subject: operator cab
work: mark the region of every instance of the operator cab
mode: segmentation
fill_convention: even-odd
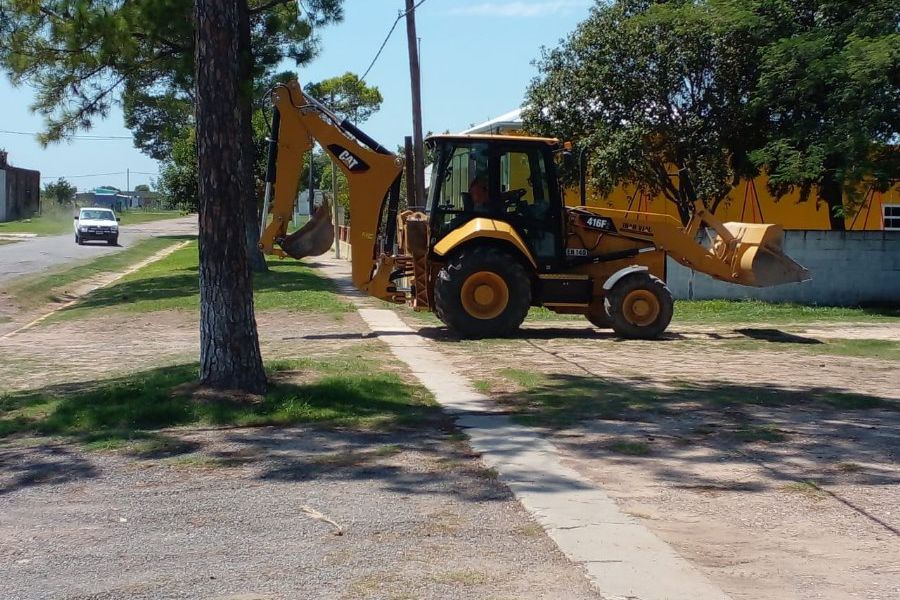
[[[558,140],[547,138],[526,138],[514,136],[472,135],[449,136],[432,136],[426,141],[434,151],[435,158],[428,196],[428,208],[432,230],[431,240],[435,243],[474,218],[486,218],[506,222],[512,226],[525,242],[543,272],[556,270],[562,262],[563,248],[563,208],[554,166],[554,152],[560,148]]]

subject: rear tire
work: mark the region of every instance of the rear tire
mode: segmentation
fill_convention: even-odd
[[[622,337],[633,339],[656,339],[663,333],[669,324],[673,315],[674,303],[671,293],[663,281],[644,272],[629,275],[618,281],[608,293],[605,299],[605,307],[610,319],[613,330]]]
[[[477,246],[466,248],[452,256],[438,274],[435,284],[435,313],[450,329],[467,338],[498,337],[506,336],[517,330],[526,316],[531,303],[531,282],[527,272],[517,256],[497,246]]]

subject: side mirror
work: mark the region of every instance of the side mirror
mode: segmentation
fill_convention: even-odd
[[[116,217],[116,221],[119,222],[121,221],[121,217]]]
[[[73,218],[74,220],[78,220],[79,218],[78,214],[77,216],[76,214]]]

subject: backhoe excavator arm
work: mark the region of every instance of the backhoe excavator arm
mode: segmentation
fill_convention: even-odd
[[[645,212],[626,211],[602,208],[572,208],[571,213],[595,229],[605,229],[612,235],[645,243],[665,252],[676,261],[689,268],[725,282],[758,287],[765,287],[809,279],[809,272],[784,254],[782,246],[783,230],[780,226],[771,224],[723,223],[698,201],[691,219],[685,227],[668,215]],[[698,243],[697,237],[703,225],[715,232],[708,247]],[[603,215],[608,220],[598,219],[592,215]]]
[[[352,223],[350,234],[352,261],[352,281],[357,288],[379,298],[395,300],[396,293],[390,284],[389,277],[393,267],[391,258],[402,165],[397,157],[346,120],[341,120],[318,101],[304,93],[298,81],[275,86],[272,92],[273,111],[266,182],[266,194],[261,225],[260,248],[265,254],[300,257],[290,249],[298,240],[287,235],[287,227],[292,217],[297,196],[304,154],[317,142],[347,177]],[[385,231],[381,231],[382,215],[386,207]]]

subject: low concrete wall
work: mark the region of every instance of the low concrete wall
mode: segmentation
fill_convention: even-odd
[[[766,288],[752,288],[719,282],[703,274],[693,272],[669,258],[667,282],[676,299],[757,299],[769,301],[822,305],[848,306],[880,304],[900,305],[900,231],[786,231],[785,236],[785,252],[812,272],[811,281]]]

